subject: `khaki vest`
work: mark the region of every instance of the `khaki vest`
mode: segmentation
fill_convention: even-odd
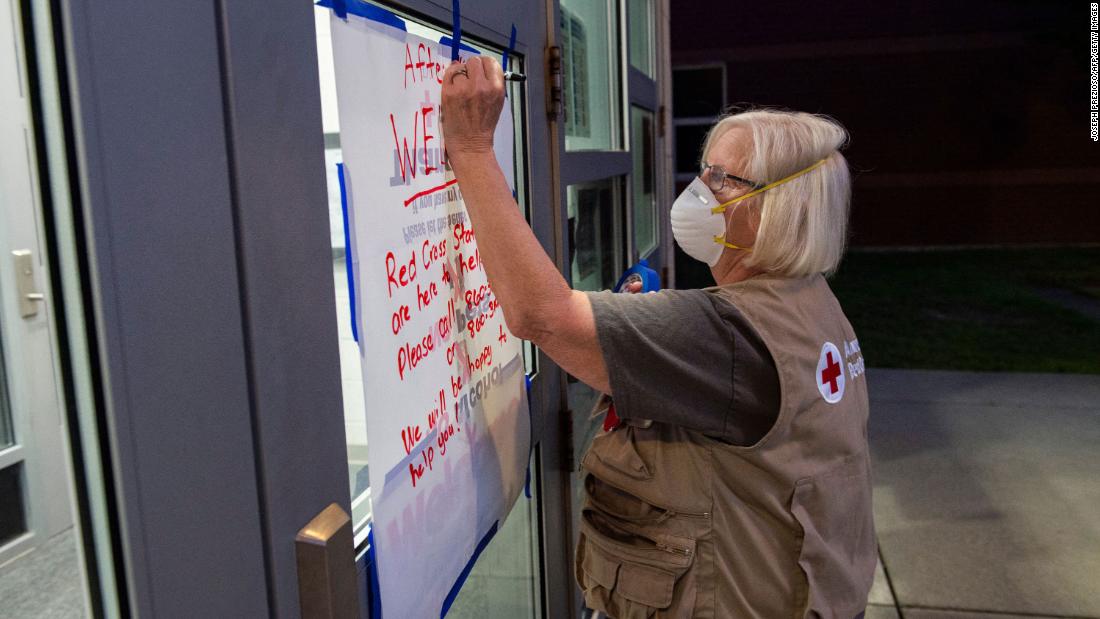
[[[633,421],[597,437],[581,463],[586,492],[575,564],[587,605],[617,619],[658,617],[743,618],[852,618],[864,610],[876,563],[876,541],[873,524],[867,436],[868,398],[858,339],[823,277],[781,278],[766,275],[708,290],[735,305],[761,337],[777,365],[782,403],[776,424],[758,444],[741,448],[674,425]]]

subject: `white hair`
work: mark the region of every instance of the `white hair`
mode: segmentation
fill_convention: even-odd
[[[704,161],[710,148],[721,136],[734,127],[743,127],[752,135],[752,144],[745,156],[746,168],[739,174],[760,183],[774,182],[810,166],[823,158],[827,161],[816,169],[746,200],[744,204],[761,216],[752,252],[744,263],[751,267],[791,277],[820,273],[831,275],[838,267],[846,246],[850,199],[850,175],[846,158],[838,151],[848,143],[848,133],[838,122],[828,116],[774,109],[753,109],[724,116],[709,130],[702,151]]]

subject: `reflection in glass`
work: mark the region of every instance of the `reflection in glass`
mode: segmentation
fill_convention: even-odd
[[[346,439],[348,455],[348,470],[352,501],[352,517],[354,526],[358,529],[369,520],[370,506],[367,494],[369,490],[368,447],[366,428],[366,413],[362,382],[362,369],[357,343],[353,337],[351,327],[351,302],[349,293],[345,252],[344,247],[334,248],[333,272],[336,295],[336,306]]]
[[[567,186],[567,210],[568,214],[572,270],[572,288],[579,290],[598,290],[612,288],[624,266],[622,242],[622,217],[619,179],[607,179],[600,181]]]
[[[530,499],[521,494],[502,526],[475,564],[447,616],[453,619],[502,617],[538,619],[541,615],[541,583],[539,541],[537,533],[538,500],[536,484],[530,485]],[[533,452],[529,465],[532,478],[536,478],[537,452]]]
[[[628,32],[629,40],[628,55],[631,66],[639,70],[649,77],[654,77],[654,69],[655,65],[653,40],[654,40],[653,0],[628,0]]]
[[[567,206],[570,236],[572,287],[579,290],[602,290],[612,288],[626,265],[622,241],[623,216],[621,178],[615,178],[594,182],[567,186]],[[583,498],[582,480],[578,473],[582,456],[601,427],[602,417],[592,418],[591,413],[599,397],[599,392],[569,376],[568,383],[568,401],[572,416],[574,461],[575,467],[570,476],[572,500],[573,544],[578,540],[580,509]]]
[[[609,0],[561,0],[561,41],[564,77],[564,116],[567,150],[612,150],[620,147],[619,131],[618,66],[616,3]]]
[[[338,134],[328,132],[325,136],[325,160],[333,265],[333,270],[346,440],[348,455],[348,471],[352,502],[352,522],[357,531],[368,523],[370,514],[368,454],[365,405],[362,382],[362,370],[358,347],[352,332],[351,303],[347,271],[347,251],[345,245],[337,163],[342,160]]]
[[[639,257],[644,257],[657,246],[655,190],[654,113],[634,105],[631,110],[632,193],[633,224],[635,243]]]

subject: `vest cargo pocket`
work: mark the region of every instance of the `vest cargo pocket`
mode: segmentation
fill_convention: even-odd
[[[634,439],[634,429],[631,425],[624,428],[604,433],[596,437],[582,461],[584,468],[596,473],[613,478],[618,477],[642,481],[651,479],[653,475],[650,469],[638,453]]]
[[[822,474],[797,481],[792,498],[791,512],[804,532],[798,562],[806,578],[804,617],[848,618],[864,610],[871,585],[877,557],[872,511],[870,478],[866,459],[862,456],[847,460],[844,464]]]
[[[640,525],[651,523],[659,523],[669,518],[673,514],[671,510],[651,504],[600,479],[590,473],[585,475],[584,479],[586,498],[592,508],[617,520]]]
[[[607,528],[607,524],[588,510],[582,517],[580,541],[576,556],[576,574],[578,583],[584,592],[587,605],[616,619],[647,619],[654,616],[669,617],[691,617],[695,591],[685,592],[682,587],[675,608],[671,608],[676,597],[676,585],[692,565],[695,554],[695,540],[667,535],[640,535],[626,536],[624,531],[612,531],[610,535],[601,530]]]

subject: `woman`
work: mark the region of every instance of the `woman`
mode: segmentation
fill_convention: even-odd
[[[761,110],[724,117],[713,127],[704,143],[702,173],[672,205],[674,238],[689,255],[708,263],[718,285],[712,288],[631,295],[572,291],[534,237],[517,207],[492,152],[493,131],[503,103],[504,83],[500,65],[487,57],[449,66],[442,81],[443,132],[451,164],[475,228],[485,268],[512,332],[535,343],[566,371],[614,398],[619,425],[597,437],[583,461],[586,495],[575,570],[588,605],[613,617],[857,617],[864,609],[876,561],[866,431],[868,400],[856,336],[822,275],[835,271],[845,247],[850,175],[840,149],[848,136],[834,121],[807,114]]]

